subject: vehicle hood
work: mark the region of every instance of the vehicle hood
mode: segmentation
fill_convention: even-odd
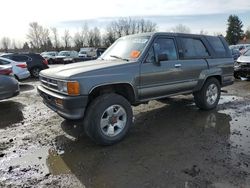
[[[112,73],[112,69],[109,68],[116,67],[117,67],[128,64],[131,64],[131,62],[122,61],[116,60],[109,61],[103,60],[95,60],[91,61],[87,61],[69,64],[67,65],[58,66],[60,67],[51,68],[41,71],[40,75],[42,76],[46,76],[54,78],[58,78],[65,79],[84,75],[89,74],[101,74],[100,71],[105,69],[109,69],[109,72]]]
[[[240,56],[237,60],[237,62],[242,63],[250,63],[250,56]]]

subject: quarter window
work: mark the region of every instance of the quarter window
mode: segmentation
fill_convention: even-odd
[[[206,48],[200,39],[188,38],[181,38],[181,40],[183,48],[183,54],[184,58],[196,58],[205,57],[209,56],[208,52]]]
[[[226,51],[224,46],[221,40],[219,39],[221,38],[209,36],[207,38],[215,51],[219,56],[224,56],[222,57],[226,56]]]

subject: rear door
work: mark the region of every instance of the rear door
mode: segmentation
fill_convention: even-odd
[[[193,89],[196,85],[198,81],[202,71],[206,70],[210,67],[208,67],[207,59],[211,59],[211,56],[208,49],[206,48],[204,39],[201,37],[195,37],[189,36],[191,37],[178,37],[178,44],[180,48],[179,54],[180,56],[180,60],[183,73],[182,76],[182,81],[191,83],[189,88],[187,89]]]

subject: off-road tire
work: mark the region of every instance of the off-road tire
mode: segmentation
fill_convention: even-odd
[[[132,109],[130,104],[124,97],[114,93],[109,93],[111,94],[105,94],[98,97],[91,102],[87,108],[87,109],[84,120],[84,128],[87,135],[98,144],[103,145],[111,145],[116,143],[120,141],[124,138],[132,124],[133,114]],[[113,137],[110,137],[104,134],[101,128],[101,119],[105,110],[114,105],[119,105],[125,110],[127,119],[124,127],[121,132],[117,135]]]
[[[219,101],[221,92],[221,87],[219,81],[215,78],[211,78],[207,79],[202,88],[198,91],[193,93],[194,97],[194,100],[196,104],[200,109],[205,110],[210,110],[216,108],[217,105]],[[207,98],[207,92],[210,86],[216,86],[217,88],[217,96],[215,102],[211,104],[208,103]]]

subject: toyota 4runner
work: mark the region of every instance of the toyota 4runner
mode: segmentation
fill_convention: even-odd
[[[38,90],[45,104],[64,118],[72,120],[83,118],[83,125],[88,136],[98,143],[104,145],[114,144],[124,138],[132,123],[133,115],[131,105],[137,105],[153,99],[162,99],[170,96],[184,94],[193,94],[195,103],[200,109],[209,110],[216,107],[220,98],[221,88],[228,85],[233,84],[234,62],[230,51],[226,42],[223,37],[188,34],[172,33],[161,33],[157,32],[126,36],[119,39],[111,46],[109,47],[101,57],[96,60],[82,63],[82,62],[62,66],[41,71],[40,76],[41,85],[38,86]]]

